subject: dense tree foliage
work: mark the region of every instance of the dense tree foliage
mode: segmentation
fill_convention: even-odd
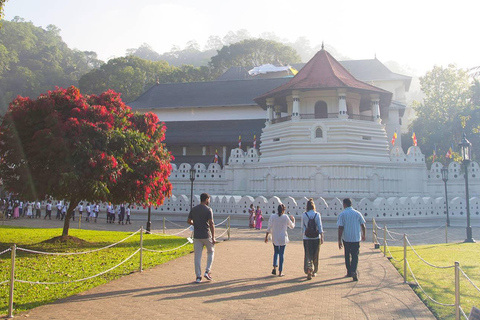
[[[57,86],[66,87],[73,85],[77,85],[81,75],[99,66],[101,62],[97,58],[95,52],[84,52],[69,49],[62,39],[59,34],[60,30],[52,24],[45,29],[35,26],[30,22],[26,22],[17,16],[12,22],[4,21],[0,33],[0,108],[4,112],[9,102],[18,95],[36,97],[42,92],[53,89]]]
[[[300,57],[292,47],[271,40],[257,39],[248,39],[240,42],[225,46],[220,50],[216,56],[212,57],[210,64],[214,73],[218,75],[222,73],[232,66],[241,66],[248,67],[257,66],[268,63],[284,65],[300,62]]]
[[[172,186],[168,180],[171,170],[171,156],[163,144],[165,128],[154,113],[136,114],[120,100],[120,95],[110,90],[100,95],[82,96],[77,88],[71,87],[67,89],[57,89],[41,95],[35,101],[29,98],[17,97],[11,104],[0,125],[0,175],[6,190],[14,193],[27,200],[44,199],[48,196],[58,199],[65,199],[69,204],[63,232],[63,236],[68,235],[71,213],[81,200],[139,203],[146,205],[160,205],[171,192]]]
[[[0,19],[1,20],[3,19],[4,15],[4,6],[7,0],[0,0]],[[0,20],[0,27],[1,27],[1,21]]]
[[[85,74],[81,78],[79,82],[80,89],[84,92],[91,94],[96,94],[111,89],[122,94],[123,101],[131,102],[150,87],[156,83],[166,83],[200,81],[207,80],[209,73],[208,68],[204,67],[200,68],[196,68],[192,66],[173,67],[164,61],[151,61],[139,58],[135,56],[128,56],[109,60],[99,68]]]
[[[480,138],[476,132],[480,119],[480,112],[477,98],[480,94],[480,86],[477,81],[473,82],[466,70],[459,69],[452,64],[445,68],[436,66],[424,76],[420,78],[421,88],[425,95],[423,102],[416,102],[414,106],[416,118],[411,125],[411,131],[415,131],[420,146],[426,157],[431,159],[436,145],[436,154],[439,160],[443,160],[449,148],[453,145],[453,151],[458,151],[458,145],[464,131],[474,147],[472,150],[476,159],[480,159],[480,149],[475,147],[480,145]],[[411,144],[411,137],[405,137],[403,141]],[[411,132],[407,135],[411,136]]]

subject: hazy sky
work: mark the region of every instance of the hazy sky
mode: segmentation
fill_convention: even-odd
[[[379,0],[339,0],[331,1],[297,0],[293,1],[273,0],[247,0],[239,1],[217,0],[63,0],[8,0],[5,7],[6,21],[18,16],[43,28],[52,23],[60,28],[63,40],[72,48],[95,51],[102,60],[125,55],[126,48],[138,48],[144,42],[160,53],[170,50],[174,44],[183,48],[188,41],[194,39],[203,47],[209,35],[217,35],[222,38],[231,30],[247,29],[253,37],[265,32],[273,32],[278,36],[293,41],[300,36],[308,37],[313,47],[323,41],[337,49],[340,53],[353,59],[369,59],[375,56],[384,63],[392,60],[415,69],[420,76],[435,65],[454,63],[463,68],[480,66],[480,42],[478,38],[480,1],[408,0],[397,1]]]

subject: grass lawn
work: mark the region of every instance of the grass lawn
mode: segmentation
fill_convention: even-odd
[[[435,266],[450,266],[454,265],[455,261],[459,262],[461,268],[473,282],[478,287],[480,287],[480,243],[456,243],[454,244],[441,244],[414,246],[415,251],[426,261]],[[429,266],[419,259],[415,253],[407,246],[407,260],[417,280],[427,294],[440,303],[449,304],[455,304],[455,268],[441,269]],[[460,273],[460,304],[467,316],[473,306],[480,308],[480,292]],[[439,319],[455,319],[455,308],[438,305],[430,300],[423,293],[420,288],[413,286],[414,290],[435,315]],[[403,259],[403,247],[389,247],[394,259],[399,260]],[[403,261],[399,263],[392,259],[391,262],[403,276]],[[407,281],[410,283],[415,283],[407,267]]]
[[[16,279],[43,282],[63,282],[89,277],[111,268],[118,264],[135,252],[139,248],[140,240],[140,233],[113,247],[92,253],[77,255],[59,256],[32,254],[17,250],[16,257]],[[0,252],[15,244],[19,247],[33,250],[49,252],[82,252],[104,247],[128,237],[132,232],[97,231],[73,229],[69,229],[69,235],[82,239],[82,242],[54,243],[43,242],[62,234],[62,229],[43,229],[0,226]],[[119,267],[103,275],[85,281],[62,284],[42,285],[15,282],[14,305],[15,313],[22,312],[78,293],[106,283],[112,280],[139,270],[139,252],[134,257]],[[143,252],[143,270],[187,254],[193,250],[193,245],[189,244],[177,250],[164,253]],[[166,250],[178,247],[186,242],[185,238],[144,234],[143,239],[144,248],[155,250]],[[9,252],[0,256],[0,283],[10,278],[11,253]],[[5,315],[8,311],[9,284],[0,285],[0,315]]]

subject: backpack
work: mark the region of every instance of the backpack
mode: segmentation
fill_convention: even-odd
[[[316,238],[319,236],[319,232],[315,221],[315,216],[312,218],[309,217],[307,213],[305,213],[308,219],[307,226],[305,230],[305,236],[309,238]]]

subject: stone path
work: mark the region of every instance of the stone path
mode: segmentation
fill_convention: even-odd
[[[320,273],[309,282],[303,273],[303,248],[298,229],[290,231],[292,241],[287,245],[285,256],[284,277],[270,275],[273,250],[272,245],[263,243],[264,231],[241,229],[232,229],[232,240],[221,242],[217,245],[213,271],[214,281],[194,284],[193,255],[188,255],[140,273],[133,274],[75,296],[60,300],[55,303],[39,307],[15,317],[37,319],[182,319],[264,319],[274,317],[280,319],[436,319],[413,292],[386,258],[368,242],[362,243],[359,266],[360,278],[358,282],[342,277],[345,273],[342,251],[337,248],[335,230],[327,230],[327,240],[320,250]],[[118,229],[127,228],[133,230],[137,225],[106,227]],[[25,225],[29,223],[14,222]]]

